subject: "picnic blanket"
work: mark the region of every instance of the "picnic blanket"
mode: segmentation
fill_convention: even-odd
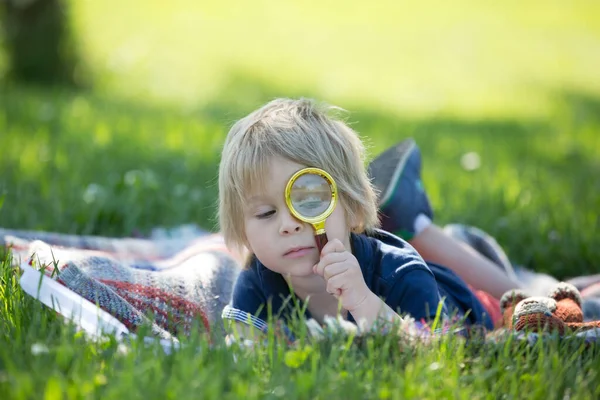
[[[221,311],[230,300],[233,283],[239,271],[239,262],[228,252],[220,235],[211,234],[194,227],[183,227],[175,231],[155,230],[149,238],[113,238],[94,236],[82,236],[45,232],[0,229],[0,244],[10,249],[12,256],[12,264],[17,266],[24,262],[32,266],[110,314],[124,324],[131,332],[135,332],[143,324],[151,326],[154,334],[161,338],[169,338],[188,334],[195,327],[211,332],[222,330]]]

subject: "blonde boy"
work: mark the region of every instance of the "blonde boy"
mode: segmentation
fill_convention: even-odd
[[[446,268],[427,264],[409,244],[396,236],[378,229],[376,195],[364,168],[364,148],[357,133],[333,115],[340,109],[318,105],[307,99],[277,99],[246,116],[232,127],[225,142],[219,172],[219,220],[226,243],[231,249],[248,252],[247,262],[235,285],[231,303],[223,312],[223,318],[243,323],[250,322],[264,331],[269,308],[278,317],[286,321],[292,314],[290,295],[307,304],[306,316],[322,322],[325,316],[338,314],[352,322],[360,321],[363,328],[370,329],[380,317],[387,322],[401,319],[398,313],[407,313],[416,319],[425,321],[434,317],[442,295],[445,299],[444,311],[462,316],[471,309],[467,322],[492,326],[483,308],[463,281]],[[325,224],[329,241],[320,254],[316,246],[312,227],[294,218],[287,209],[284,197],[284,188],[290,177],[297,171],[308,166],[317,167],[329,172],[337,183],[340,196],[338,205]]]

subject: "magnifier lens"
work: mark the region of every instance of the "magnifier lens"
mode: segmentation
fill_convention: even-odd
[[[313,218],[322,215],[328,208],[332,200],[332,189],[327,179],[320,175],[311,173],[307,173],[298,177],[292,186],[290,193],[291,203],[296,212],[307,218]]]

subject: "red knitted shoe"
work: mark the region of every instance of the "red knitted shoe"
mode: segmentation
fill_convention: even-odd
[[[582,302],[583,303],[580,293],[575,286],[565,282],[560,282],[553,291],[552,289],[549,297],[554,299],[557,303],[556,310],[553,312],[554,316],[565,322],[565,323],[573,332],[580,332],[595,329],[600,329],[600,321],[595,321],[583,322]]]
[[[503,316],[502,321],[502,326],[506,328],[513,329],[513,316],[514,310],[517,304],[528,297],[523,290],[515,289],[505,292],[500,301],[500,306],[501,312]]]
[[[578,290],[571,284],[565,282],[561,282],[550,292],[549,297],[555,300],[557,305],[556,310],[552,313],[559,319],[566,323],[583,323],[582,299]]]
[[[567,325],[553,314],[556,309],[556,302],[552,299],[544,297],[531,297],[518,303],[514,310],[513,319],[513,323],[514,329],[518,331],[537,332],[557,332],[561,337],[570,330]]]

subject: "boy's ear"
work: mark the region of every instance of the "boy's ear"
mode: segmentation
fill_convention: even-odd
[[[350,231],[354,233],[358,233],[362,232],[362,228],[364,225],[364,219],[361,215],[354,214],[354,215],[349,217],[348,219],[349,223]]]
[[[364,223],[364,215],[361,213],[353,212],[349,212],[350,208],[346,204],[340,195],[339,201],[339,205],[343,207],[345,219],[350,232],[355,233],[360,233],[363,231]]]

